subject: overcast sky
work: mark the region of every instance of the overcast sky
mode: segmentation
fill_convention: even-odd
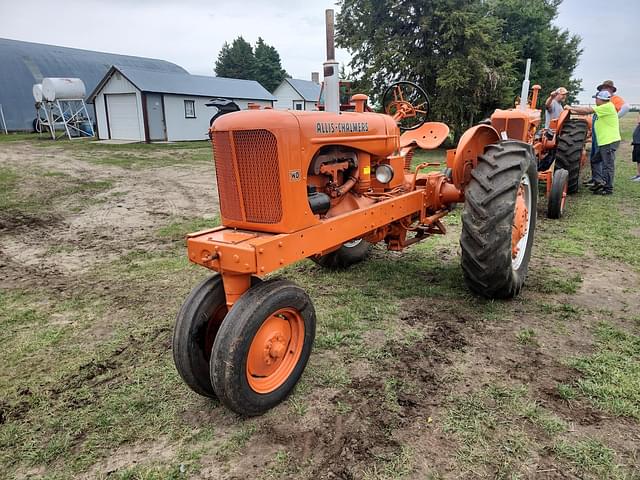
[[[178,64],[194,74],[212,75],[214,62],[223,43],[240,35],[253,44],[259,36],[279,51],[285,69],[295,78],[310,79],[311,71],[320,71],[325,57],[324,10],[334,6],[334,1],[318,0],[273,0],[269,1],[249,0],[68,0],[53,2],[38,0],[0,0],[0,37],[102,51],[164,59]],[[637,26],[640,19],[640,1],[636,0],[564,0],[556,24],[582,37],[583,56],[574,76],[583,79],[584,91],[579,100],[588,101],[596,85],[606,79],[614,80],[622,96],[630,103],[640,103],[640,58]],[[347,52],[337,50],[337,60],[346,64],[350,58]]]

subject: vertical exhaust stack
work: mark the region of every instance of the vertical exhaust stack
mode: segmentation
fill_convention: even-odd
[[[326,33],[327,61],[323,63],[324,71],[324,85],[325,111],[330,112],[338,113],[340,105],[339,100],[339,68],[338,63],[335,59],[334,30],[334,10],[328,8],[325,13],[326,19]]]
[[[527,109],[527,102],[530,84],[529,77],[530,73],[531,59],[529,58],[526,63],[526,67],[525,76],[522,86],[519,109],[523,111]]]

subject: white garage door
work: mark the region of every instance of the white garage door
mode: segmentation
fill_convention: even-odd
[[[107,96],[107,107],[108,117],[111,139],[134,140],[143,140],[141,133],[135,94],[112,94]]]

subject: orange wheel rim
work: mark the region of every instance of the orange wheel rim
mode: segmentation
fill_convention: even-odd
[[[260,327],[253,339],[248,352],[246,371],[247,380],[250,387],[257,393],[266,394],[272,392],[281,386],[289,378],[296,366],[301,356],[304,342],[304,322],[299,312],[292,308],[285,308],[277,311],[269,316]]]
[[[512,268],[517,270],[521,265],[525,255],[529,232],[529,227],[531,219],[530,207],[531,203],[531,189],[528,177],[523,174],[516,197],[514,215],[512,227]]]

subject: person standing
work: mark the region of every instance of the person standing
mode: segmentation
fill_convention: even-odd
[[[551,120],[559,118],[559,117],[563,110],[563,103],[566,99],[567,93],[568,93],[567,89],[563,87],[559,87],[559,88],[552,92],[551,93],[545,102],[545,128],[549,128]]]
[[[609,91],[603,89],[593,96],[597,105],[593,107],[576,107],[568,106],[564,108],[576,114],[595,114],[594,133],[598,140],[598,148],[592,160],[593,186],[590,188],[594,194],[609,195],[613,193],[613,185],[615,170],[615,154],[621,140],[618,113],[611,100],[611,95]],[[593,165],[598,165],[594,169]]]
[[[605,80],[596,88],[599,92],[604,90],[609,92],[611,96],[611,102],[615,107],[618,114],[618,118],[621,118],[629,112],[630,107],[622,97],[616,94],[617,90],[612,80]]]
[[[598,91],[608,91],[611,95],[611,101],[615,107],[618,114],[618,118],[621,118],[629,112],[630,107],[622,97],[615,94],[617,90],[612,80],[604,80],[597,88]],[[595,128],[592,128],[592,145],[590,153],[590,158],[592,170],[592,175],[591,179],[585,182],[585,185],[592,187],[595,183],[594,178],[596,176],[601,176],[601,172],[593,173],[593,169],[601,166],[600,163],[593,164],[593,160],[598,148],[598,141],[595,132]],[[595,127],[595,114],[591,125]]]
[[[640,113],[638,116],[638,123],[633,133],[632,142],[633,149],[632,154],[632,161],[636,163],[637,173],[632,179],[635,182],[640,182]]]

